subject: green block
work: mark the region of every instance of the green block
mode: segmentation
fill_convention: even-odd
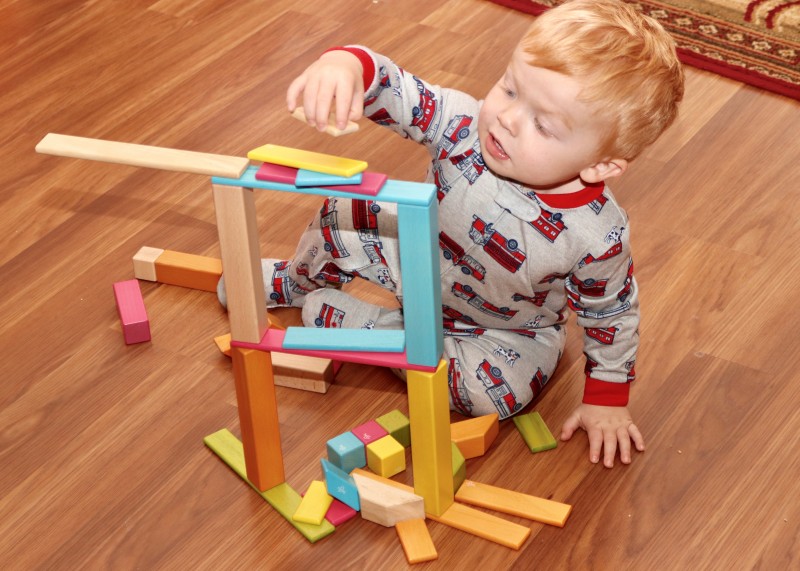
[[[377,423],[406,448],[411,445],[410,438],[410,423],[408,418],[400,410],[394,410],[376,419]]]
[[[242,443],[227,429],[223,429],[204,438],[204,443],[274,508],[307,539],[313,543],[333,533],[336,528],[325,519],[321,525],[316,525],[293,521],[293,517],[301,501],[301,496],[285,482],[264,492],[259,491],[246,477],[246,470]]]
[[[556,448],[557,442],[537,411],[524,415],[519,415],[512,417],[513,421],[528,446],[533,453],[539,452]]]
[[[466,479],[466,464],[465,459],[461,451],[455,443],[451,442],[453,472],[454,492],[457,492]]]

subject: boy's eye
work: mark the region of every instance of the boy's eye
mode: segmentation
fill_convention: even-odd
[[[542,125],[538,119],[539,118],[534,118],[534,125],[536,130],[541,134],[545,136],[549,136],[550,134],[548,130]]]

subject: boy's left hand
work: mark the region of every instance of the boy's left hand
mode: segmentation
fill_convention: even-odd
[[[621,462],[628,465],[631,461],[631,440],[640,452],[645,450],[645,444],[641,433],[634,423],[627,407],[613,407],[584,404],[580,405],[564,423],[560,437],[563,442],[569,440],[578,428],[584,429],[588,435],[590,447],[589,453],[591,463],[597,463],[600,459],[601,447],[603,451],[604,464],[608,469],[613,467],[617,448],[619,448]]]

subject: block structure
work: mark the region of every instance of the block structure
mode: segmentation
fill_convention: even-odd
[[[481,416],[454,423],[450,425],[451,440],[457,445],[466,459],[474,458],[485,454],[499,433],[499,417],[497,412],[489,415]]]
[[[397,522],[411,519],[424,519],[425,515],[423,499],[419,496],[395,486],[387,484],[373,478],[366,477],[359,473],[354,473],[353,476],[358,488],[361,505],[361,513],[363,518],[387,527],[393,527]]]
[[[453,486],[456,493],[456,499],[458,499],[457,492],[466,479],[466,463],[463,455],[457,445],[453,442],[451,442],[452,461],[453,467]]]
[[[403,446],[407,448],[411,445],[410,436],[410,422],[407,416],[397,409],[390,412],[375,419],[378,424],[382,427]]]
[[[355,468],[362,468],[367,465],[366,456],[366,449],[364,443],[360,440],[351,432],[347,432],[329,440],[326,445],[328,458],[330,462],[348,474]]]
[[[360,510],[360,502],[357,488],[354,480],[352,476],[329,461],[323,458],[321,461],[322,469],[327,489],[329,495],[356,511]]]
[[[317,525],[321,525],[331,504],[334,499],[328,494],[324,481],[313,480],[292,517],[293,521]]]
[[[357,438],[363,442],[365,446],[388,435],[388,432],[375,421],[371,420],[356,427],[351,431]]]
[[[405,448],[396,440],[391,435],[387,435],[366,445],[367,455],[367,463],[370,469],[377,474],[384,477],[389,478],[405,470],[406,469]]]
[[[135,344],[150,341],[151,337],[149,321],[138,281],[134,279],[115,283],[113,287],[116,303],[122,327],[123,335],[126,345]]]

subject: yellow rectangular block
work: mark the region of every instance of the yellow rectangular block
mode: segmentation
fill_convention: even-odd
[[[368,164],[364,161],[357,160],[270,144],[268,144],[250,151],[247,155],[249,159],[275,164],[346,177],[350,177],[366,170]]]
[[[316,525],[320,525],[331,504],[333,499],[327,492],[325,483],[321,481],[313,480],[308,488],[292,518],[295,521]]]
[[[408,370],[408,391],[413,473],[415,493],[423,497],[425,502],[425,510],[428,515],[441,515],[453,502],[454,496],[450,432],[447,366],[446,361],[441,361],[436,371],[432,373]]]
[[[445,512],[438,516],[427,514],[433,520],[510,548],[518,550],[530,535],[530,529],[501,518],[483,512],[458,503],[453,503]]]
[[[155,260],[156,282],[206,291],[216,292],[218,282],[222,273],[222,263],[221,259],[168,250],[164,250],[162,254]]]
[[[529,519],[535,521],[559,527],[563,527],[572,509],[570,505],[538,497],[477,482],[466,480],[459,489],[455,496],[458,501]]]
[[[414,564],[434,560],[438,558],[438,554],[432,540],[424,519],[413,519],[395,523],[395,527],[409,564]]]

